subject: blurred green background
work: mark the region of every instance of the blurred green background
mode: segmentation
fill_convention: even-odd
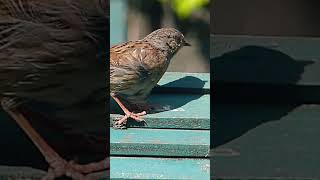
[[[210,72],[210,66],[209,56],[210,52],[210,41],[209,37],[210,31],[209,27],[210,23],[210,0],[110,0],[110,34],[111,46],[128,40],[137,40],[142,38],[156,29],[164,27],[173,27],[182,32],[185,36],[187,41],[192,44],[192,47],[184,47],[177,53],[171,62],[168,71],[187,72]]]

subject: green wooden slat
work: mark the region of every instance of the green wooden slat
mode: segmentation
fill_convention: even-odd
[[[180,156],[204,157],[208,156],[210,145],[210,131],[206,130],[180,130],[158,129],[134,129],[122,130],[118,130],[110,129],[110,155],[133,155],[156,156]]]
[[[206,94],[210,93],[210,74],[208,73],[190,73],[170,72],[166,72],[165,74],[159,82],[158,85],[161,85],[154,91],[157,92],[165,92],[190,93],[206,93]]]
[[[221,104],[217,104],[213,113],[216,120],[212,145],[219,142],[220,145],[214,149],[213,155],[214,161],[214,172],[216,178],[221,177],[221,179],[229,179],[226,177],[234,177],[240,179],[245,179],[252,176],[256,179],[269,177],[269,179],[320,179],[320,173],[319,169],[320,155],[319,157],[320,149],[319,143],[320,131],[319,129],[320,125],[320,105],[313,104],[309,105],[279,104],[231,104],[225,105]]]
[[[155,180],[162,179],[160,180],[167,179],[175,180],[182,179],[186,179],[205,180],[210,179],[209,171],[210,169],[210,161],[207,159],[183,159],[165,158],[161,158],[123,157],[111,157],[110,163],[111,167],[111,171],[110,178],[113,179],[151,179]]]
[[[289,84],[305,86],[320,86],[320,54],[319,50],[320,44],[320,38],[277,37],[247,36],[213,35],[211,37],[211,69],[215,77],[214,76],[215,81],[234,82],[282,84]]]
[[[110,44],[113,45],[123,42],[127,40],[127,22],[126,18],[127,14],[127,1],[125,0],[110,0]]]
[[[129,120],[128,127],[134,127],[157,128],[174,128],[197,129],[210,129],[210,95],[181,94],[155,94],[150,97],[150,103],[160,105],[161,109],[166,111],[143,116],[147,123],[146,127],[144,123],[135,123]],[[111,114],[111,120],[118,118],[120,113],[122,115],[123,113],[111,98],[111,112],[118,112],[118,114]],[[112,126],[112,121],[110,121],[110,126]]]

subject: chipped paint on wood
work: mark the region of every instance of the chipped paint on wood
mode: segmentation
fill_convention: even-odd
[[[210,147],[210,132],[207,130],[181,130],[159,129],[138,129],[132,128],[125,130],[118,130],[110,129],[111,136],[110,141],[110,155],[137,155],[160,156],[180,156],[203,157],[207,157]]]
[[[110,161],[113,166],[111,166],[111,179],[151,179],[155,180],[162,179],[194,179],[201,180],[210,179],[210,159],[199,159],[177,158],[156,158],[134,157],[112,157]]]
[[[133,127],[156,128],[177,128],[184,129],[210,129],[210,95],[185,95],[169,94],[165,95],[159,94],[150,97],[150,102],[162,106],[163,103],[165,108],[161,108],[161,112],[151,114],[147,114],[144,118],[147,122],[147,126],[143,123],[137,123],[133,121],[128,121],[128,127]],[[115,103],[111,99],[111,107],[114,108],[111,112],[116,112],[119,114],[111,114],[111,120],[114,119],[119,118],[123,112],[119,109]],[[112,126],[112,121],[110,121],[110,126]]]

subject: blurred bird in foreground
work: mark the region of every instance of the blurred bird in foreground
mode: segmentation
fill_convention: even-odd
[[[146,111],[153,107],[146,105],[146,100],[152,90],[157,84],[167,69],[171,59],[183,46],[190,46],[190,44],[186,42],[182,33],[173,28],[162,28],[151,33],[141,40],[134,41],[130,41],[111,47],[110,52],[110,95],[125,113],[125,116],[115,122],[114,127],[120,127],[126,123],[128,118],[131,118],[137,121],[143,121],[142,116],[146,115]],[[132,111],[142,111],[137,113]]]
[[[83,179],[85,175],[92,172],[104,170],[108,168],[107,162],[108,158],[99,162],[82,165],[67,161],[47,143],[32,125],[33,118],[31,112],[40,113],[36,106],[27,106],[35,102],[40,102],[56,108],[56,112],[49,115],[43,115],[43,124],[50,124],[49,119],[53,120],[55,124],[59,125],[58,131],[50,136],[54,136],[63,134],[65,141],[57,143],[68,148],[69,144],[66,140],[70,137],[85,137],[81,139],[72,140],[74,144],[83,144],[81,147],[89,151],[96,152],[93,148],[103,148],[98,151],[105,157],[109,138],[106,132],[107,110],[106,104],[107,100],[105,93],[107,91],[106,64],[109,39],[109,31],[108,2],[104,0],[96,0],[90,1],[82,0],[0,0],[0,99],[3,109],[11,116],[30,138],[40,151],[49,165],[48,174],[42,179],[54,179],[61,176],[68,176],[74,179]],[[91,148],[88,144],[96,146]]]

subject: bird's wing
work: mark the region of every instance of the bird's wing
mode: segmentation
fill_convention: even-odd
[[[150,84],[144,83],[158,77],[154,77],[156,73],[156,71],[160,71],[163,58],[160,56],[159,52],[148,43],[143,41],[130,41],[119,45],[113,46],[110,50],[110,89],[111,93],[117,93],[124,94],[128,96],[138,96],[137,92],[143,97],[147,96],[149,92],[154,87],[150,87]]]

